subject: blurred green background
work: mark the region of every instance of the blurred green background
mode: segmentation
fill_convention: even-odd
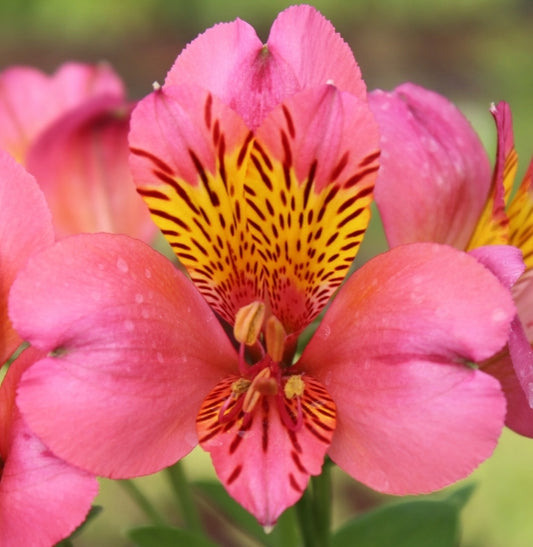
[[[526,0],[317,0],[312,2],[336,27],[353,49],[369,88],[390,89],[405,81],[411,81],[433,89],[449,97],[465,112],[493,155],[495,131],[488,109],[491,102],[507,100],[513,109],[516,145],[520,156],[519,178],[523,174],[533,151],[533,1]],[[240,17],[253,24],[264,41],[276,13],[291,3],[279,0],[128,0],[121,2],[90,0],[4,0],[0,5],[0,69],[16,64],[33,65],[50,73],[67,60],[109,61],[126,82],[132,100],[150,93],[153,80],[162,82],[175,57],[186,43],[212,24]],[[479,484],[463,515],[463,547],[527,547],[533,544],[533,442],[506,431],[493,457],[469,478]],[[81,546],[98,545],[128,545],[120,532],[127,527],[144,523],[143,517],[116,483],[102,480],[102,493],[98,501],[106,509],[74,544]],[[343,504],[337,508],[337,521],[342,520],[347,505],[356,510],[365,510],[365,505],[357,500],[373,500],[371,493],[354,488],[353,480],[337,475],[337,490],[343,493]],[[171,502],[164,481],[158,476],[138,479],[139,484],[164,507]],[[188,470],[195,476],[212,473],[208,457],[196,452],[186,460]],[[374,229],[362,252],[371,254],[383,246],[378,229]]]

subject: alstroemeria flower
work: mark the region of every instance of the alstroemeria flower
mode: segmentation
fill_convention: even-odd
[[[214,85],[169,83],[141,102],[133,114],[131,140],[134,177],[154,216],[198,288],[168,260],[137,240],[110,234],[79,235],[64,239],[32,260],[11,291],[10,314],[15,325],[32,344],[49,354],[23,375],[17,401],[30,425],[60,456],[95,473],[111,477],[126,477],[155,472],[184,456],[198,443],[211,454],[216,471],[231,495],[267,526],[300,497],[311,475],[319,474],[326,452],[351,475],[379,490],[400,494],[434,490],[466,475],[492,452],[503,424],[506,403],[496,380],[466,364],[487,358],[504,345],[516,311],[508,290],[474,258],[446,246],[419,244],[396,249],[369,262],[345,282],[299,361],[293,363],[296,337],[321,311],[345,277],[366,228],[378,154],[378,137],[353,57],[327,21],[305,5],[285,11],[276,19],[267,46],[262,46],[249,26],[240,21],[216,27],[198,38],[184,53],[190,67],[208,66],[203,54],[225,51]],[[520,261],[512,249],[502,248],[494,252],[520,270]],[[229,74],[241,77],[238,98],[231,98]],[[307,36],[328,48],[302,48]],[[345,92],[326,81],[353,81]],[[352,73],[336,74],[333,58]],[[215,312],[234,328],[229,337]],[[43,418],[43,406],[57,417],[53,423]],[[310,77],[317,66],[318,82]]]
[[[124,97],[123,83],[106,63],[92,66],[79,63],[65,63],[50,77],[35,68],[24,66],[9,67],[0,73],[0,148],[6,150],[21,163],[25,166],[28,149],[42,131],[66,112],[95,97],[105,95],[117,97]]]
[[[376,191],[376,202],[382,217],[386,235],[391,246],[418,241],[435,241],[471,251],[485,245],[510,244],[523,250],[526,272],[514,286],[504,278],[507,264],[485,259],[484,252],[475,254],[512,290],[521,321],[514,321],[509,341],[509,349],[513,363],[507,352],[481,366],[501,381],[508,398],[507,425],[519,433],[533,437],[532,385],[533,381],[533,355],[530,345],[533,340],[533,285],[532,281],[533,251],[533,201],[532,197],[533,169],[531,165],[513,201],[509,198],[517,167],[517,156],[514,148],[511,113],[508,105],[502,102],[491,109],[498,130],[498,145],[495,165],[492,174],[488,158],[480,140],[462,113],[444,97],[412,84],[403,84],[391,92],[375,91],[370,94],[370,103],[381,129],[382,157]]]
[[[23,545],[48,546],[66,537],[83,521],[97,492],[98,486],[95,477],[68,464],[58,458],[35,436],[22,417],[15,403],[15,393],[20,376],[34,362],[44,355],[30,347],[11,364],[0,386],[0,545],[17,547]],[[9,289],[18,272],[25,264],[29,256],[52,244],[53,232],[49,212],[43,195],[33,178],[6,153],[0,151],[0,279],[0,363],[4,363],[22,341],[14,330],[7,316],[7,298]],[[55,417],[44,412],[49,420]]]
[[[51,77],[29,67],[12,67],[0,73],[0,147],[8,151],[36,177],[44,192],[52,212],[54,228],[59,238],[73,233],[106,231],[123,233],[149,241],[154,237],[154,228],[143,202],[136,193],[129,173],[127,136],[129,129],[129,118],[133,105],[126,101],[122,82],[107,65],[95,66],[69,63],[64,65]]]

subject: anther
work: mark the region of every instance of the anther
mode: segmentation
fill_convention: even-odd
[[[242,408],[244,412],[251,412],[262,395],[275,395],[277,392],[277,384],[275,379],[271,377],[271,372],[269,368],[265,368],[256,375],[246,393],[244,397]]]
[[[267,352],[271,358],[275,363],[279,363],[282,361],[285,347],[286,336],[286,332],[281,322],[274,316],[270,316],[266,322],[265,339]]]
[[[263,303],[259,301],[255,301],[239,309],[236,314],[234,329],[234,334],[235,338],[239,343],[251,346],[255,344],[262,328],[265,312],[265,307]]]

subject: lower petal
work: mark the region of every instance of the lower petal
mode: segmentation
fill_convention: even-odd
[[[335,425],[335,405],[321,384],[308,376],[295,375],[288,378],[301,378],[304,384],[302,396],[289,398],[290,390],[286,389],[284,395],[261,396],[251,413],[245,413],[238,399],[234,398],[236,377],[227,378],[216,386],[205,400],[198,416],[197,425],[200,446],[210,453],[217,474],[231,496],[244,506],[265,528],[274,525],[280,514],[300,498],[307,485],[311,475],[318,475],[321,471],[324,457],[332,438]],[[298,416],[302,419],[298,425]]]

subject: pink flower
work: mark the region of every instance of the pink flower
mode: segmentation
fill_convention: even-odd
[[[59,237],[78,232],[105,231],[125,233],[149,241],[153,238],[154,230],[145,206],[135,192],[129,171],[127,137],[132,106],[126,102],[122,82],[107,65],[94,66],[69,63],[64,65],[51,77],[29,67],[11,67],[0,74],[0,145],[22,163],[37,179],[46,196],[52,214],[55,231]]]
[[[517,167],[517,158],[514,146],[510,107],[503,102],[491,108],[498,131],[498,149],[493,173],[481,142],[462,113],[444,97],[412,84],[403,84],[392,92],[374,91],[370,97],[370,103],[381,129],[382,160],[376,190],[376,202],[382,218],[387,238],[391,246],[418,241],[433,241],[452,245],[459,249],[476,250],[476,256],[496,273],[512,291],[521,321],[514,321],[509,342],[509,351],[480,366],[500,380],[507,395],[508,405],[507,425],[519,433],[533,437],[533,391],[533,354],[530,345],[533,340],[533,283],[533,201],[531,191],[533,167],[529,168],[515,198],[509,198]],[[480,246],[506,244],[521,248],[527,269],[516,285],[505,280],[507,264],[487,259]]]
[[[98,484],[93,476],[62,461],[37,439],[22,417],[15,403],[15,392],[21,374],[34,362],[44,355],[30,347],[10,365],[0,387],[0,542],[3,546],[36,545],[48,546],[55,543],[67,536],[83,521],[97,492]],[[6,152],[0,152],[0,211],[0,261],[2,272],[0,299],[0,359],[3,364],[22,341],[12,327],[7,316],[7,293],[17,273],[24,265],[30,255],[52,244],[53,235],[49,212],[43,196],[34,180]],[[49,421],[52,416],[45,412]]]
[[[311,475],[319,474],[326,453],[351,475],[380,491],[401,494],[432,491],[463,477],[492,453],[503,424],[506,402],[496,379],[467,365],[490,357],[504,345],[516,310],[508,290],[474,258],[447,246],[423,243],[400,247],[369,261],[343,284],[302,355],[295,359],[297,336],[318,316],[346,276],[367,225],[378,154],[378,136],[353,57],[327,21],[311,8],[301,5],[279,14],[265,48],[242,21],[214,27],[192,43],[174,66],[197,70],[190,78],[173,73],[183,84],[168,83],[138,104],[131,123],[132,168],[138,188],[195,285],[168,260],[137,240],[108,233],[68,237],[32,259],[11,290],[10,315],[19,332],[47,355],[22,376],[17,402],[29,424],[60,457],[100,475],[119,478],[151,473],[182,459],[197,443],[210,453],[218,475],[230,494],[267,526],[273,525],[283,510],[299,499]],[[220,52],[220,70],[202,87],[205,56]],[[512,249],[501,247],[491,254],[514,265],[519,276],[522,262]],[[300,47],[309,35],[325,49]],[[52,423],[42,416],[43,405],[58,418]],[[324,82],[330,80],[342,82],[346,90]],[[345,69],[336,75],[332,58]]]

